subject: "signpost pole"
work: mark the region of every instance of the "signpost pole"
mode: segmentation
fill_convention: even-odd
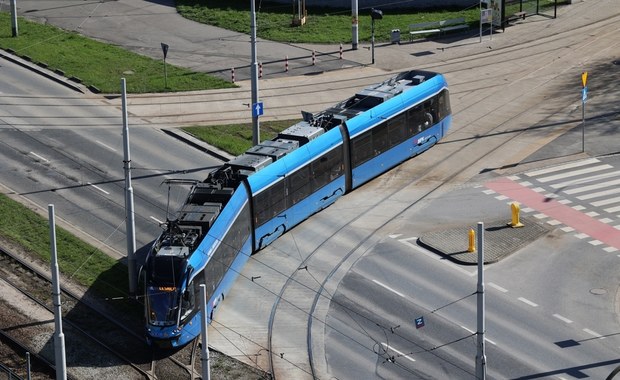
[[[587,71],[582,73],[581,77],[582,81],[582,148],[581,153],[585,152],[585,109],[587,98],[587,79],[588,75]]]

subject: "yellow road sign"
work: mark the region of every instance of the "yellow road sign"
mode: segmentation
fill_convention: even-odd
[[[585,87],[586,87],[587,82],[588,72],[586,71],[587,72],[583,72],[581,76],[582,82],[582,86]]]

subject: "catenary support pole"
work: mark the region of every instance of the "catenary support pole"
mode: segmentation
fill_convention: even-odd
[[[251,96],[252,100],[251,105],[252,110],[258,102],[258,74],[257,51],[256,41],[257,37],[256,27],[256,23],[255,0],[251,0],[251,78]],[[260,140],[260,135],[259,116],[252,111],[253,141],[253,146],[259,145]]]
[[[125,78],[121,78],[122,102],[123,135],[124,151],[125,192],[126,222],[127,257],[129,288],[129,294],[135,297],[137,290],[136,263],[135,250],[136,243],[135,230],[135,222],[134,203],[133,190],[131,180],[131,163],[128,124],[128,116],[126,96],[126,83]]]
[[[352,50],[357,50],[358,48],[359,35],[358,32],[358,19],[359,21],[358,14],[358,0],[352,0]]]
[[[50,229],[51,270],[52,278],[52,290],[54,314],[55,325],[54,342],[56,377],[57,380],[67,380],[66,365],[66,359],[64,335],[62,329],[61,299],[60,294],[59,273],[56,246],[55,216],[54,209],[54,205],[48,204],[48,210]]]
[[[485,331],[485,308],[484,285],[484,245],[484,224],[479,221],[477,234],[478,240],[478,272],[477,295],[477,338],[476,373],[476,379],[481,380],[486,380],[486,366],[485,343],[484,337]]]
[[[18,36],[18,32],[17,13],[16,0],[11,0],[10,3],[11,20],[12,30],[12,34],[13,38]]]
[[[206,293],[206,287],[205,283],[200,285],[201,301],[201,310],[202,314],[201,323],[201,334],[202,346],[201,353],[202,375],[202,380],[210,380],[210,365],[209,361],[208,338],[207,312]]]

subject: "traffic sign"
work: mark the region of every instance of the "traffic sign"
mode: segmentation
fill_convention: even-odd
[[[163,52],[164,57],[164,61],[166,59],[169,47],[170,46],[164,43],[161,43],[161,47]]]
[[[423,317],[419,317],[415,319],[415,323],[416,329],[418,329],[425,326]]]
[[[257,102],[252,105],[252,115],[253,117],[257,117],[263,115],[264,108],[262,102]]]
[[[581,76],[582,82],[582,86],[585,88],[587,84],[587,82],[588,72],[586,71],[587,72],[583,72]]]
[[[582,90],[582,102],[585,103],[586,103],[587,99],[587,96],[588,90],[587,86],[584,86]]]

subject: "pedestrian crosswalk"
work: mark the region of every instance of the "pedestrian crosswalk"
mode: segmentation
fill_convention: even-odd
[[[562,207],[570,207],[572,212],[577,211],[591,218],[591,224],[604,225],[605,234],[598,234],[598,230],[593,226],[582,231],[570,224],[571,219],[568,215],[561,221],[548,216],[544,211],[534,209],[526,205],[520,210],[524,213],[531,213],[535,218],[543,220],[550,225],[559,226],[563,231],[572,233],[579,239],[586,239],[592,246],[599,246],[607,252],[615,252],[620,250],[620,213],[620,160],[616,157],[592,158],[530,171],[518,175],[510,176],[505,179],[512,182],[520,187],[527,188],[530,193],[538,193],[547,203],[552,200]],[[498,193],[492,188],[498,188],[489,182],[483,192],[503,201],[512,201],[508,195],[508,191]],[[588,226],[582,221],[576,224],[580,227]],[[599,239],[592,236],[593,232],[597,232]],[[549,212],[551,208],[540,206]]]

